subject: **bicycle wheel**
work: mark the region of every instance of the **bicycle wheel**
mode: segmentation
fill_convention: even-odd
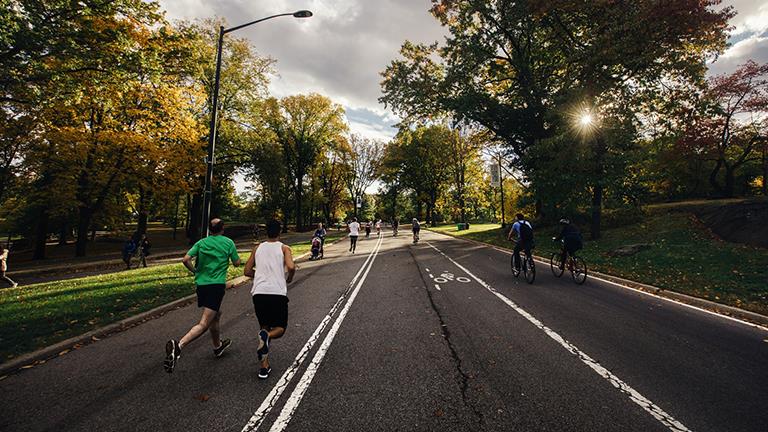
[[[524,267],[525,278],[528,283],[531,284],[534,282],[536,274],[535,271],[535,267],[534,260],[530,257],[526,256],[523,263]]]
[[[580,285],[586,281],[587,277],[587,267],[585,262],[581,257],[572,257],[573,262],[573,266],[571,270],[571,274],[574,282]]]
[[[562,257],[560,253],[556,252],[552,254],[550,261],[550,267],[552,272],[555,277],[561,277],[564,272],[564,268],[562,265],[561,259]]]
[[[515,265],[515,259],[514,255],[512,255],[511,260],[511,266],[512,274],[516,277],[518,277],[520,273],[520,270],[517,269]]]

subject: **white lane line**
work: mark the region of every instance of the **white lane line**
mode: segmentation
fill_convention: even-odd
[[[710,315],[728,320],[759,329],[763,331],[768,331],[768,327],[758,324],[753,323],[729,316],[680,301],[643,290],[635,288],[590,274],[588,277],[617,287],[627,289],[651,297],[669,302],[681,306],[709,314]],[[512,252],[493,246],[489,246],[490,248],[512,256]],[[547,266],[551,263],[538,259],[535,259],[535,261]]]
[[[372,267],[380,248],[381,240],[379,240],[370,263],[351,294],[346,304],[342,310],[320,346],[296,387],[285,404],[277,419],[270,430],[270,432],[281,432],[286,428],[311,383],[333,340],[352,305],[369,272]]]
[[[430,273],[430,274],[427,275],[431,278],[431,279],[435,277]]]
[[[431,271],[427,268],[424,269],[428,272]]]
[[[435,284],[435,288],[439,291],[441,290],[441,287],[437,284]]]
[[[345,291],[337,300],[329,312],[323,319],[298,354],[291,366],[287,369],[242,430],[244,432],[254,431],[258,429],[285,390],[314,345],[319,339],[321,334],[330,322],[332,317],[336,312],[347,297],[347,295],[368,265],[374,255],[378,250],[378,243],[369,254],[367,258],[354,277]]]
[[[463,266],[448,256],[430,243],[426,243],[459,268],[485,288],[541,330],[592,369],[599,375],[607,380],[620,391],[628,396],[630,400],[637,404],[672,431],[677,432],[691,432],[688,428],[638,392],[577,347],[549,328],[522,308],[481,279],[476,276]]]

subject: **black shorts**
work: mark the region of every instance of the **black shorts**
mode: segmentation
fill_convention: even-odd
[[[255,313],[261,327],[273,328],[278,327],[287,328],[288,316],[288,297],[283,295],[257,294],[252,297]]]
[[[225,292],[226,286],[225,284],[211,284],[209,285],[198,285],[196,290],[198,301],[198,307],[204,307],[218,312],[220,308]]]

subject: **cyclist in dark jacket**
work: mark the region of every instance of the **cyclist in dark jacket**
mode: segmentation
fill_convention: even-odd
[[[561,256],[561,263],[560,268],[563,269],[569,254],[572,256],[583,247],[583,241],[582,236],[578,228],[567,219],[563,217],[560,222],[562,229],[559,235],[553,239],[556,241],[563,241],[563,246]]]

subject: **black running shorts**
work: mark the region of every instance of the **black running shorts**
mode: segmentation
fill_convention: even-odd
[[[252,297],[255,313],[261,327],[273,328],[278,327],[287,328],[288,316],[288,297],[281,295],[257,294]]]
[[[220,308],[225,292],[226,287],[225,284],[212,284],[208,285],[198,285],[197,288],[198,307],[204,307],[218,312]]]

